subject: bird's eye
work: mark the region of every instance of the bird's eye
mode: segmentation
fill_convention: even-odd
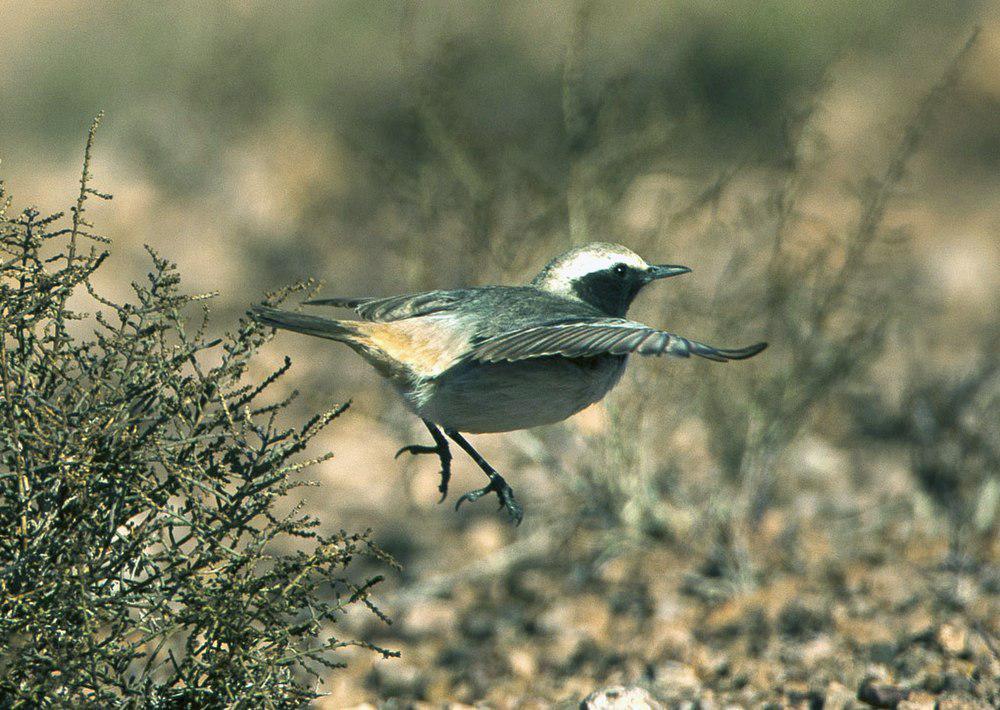
[[[620,277],[625,276],[628,271],[628,267],[624,264],[620,263],[615,265],[612,269],[614,274]]]

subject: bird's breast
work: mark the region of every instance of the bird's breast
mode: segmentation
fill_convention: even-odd
[[[499,363],[463,362],[435,377],[420,381],[410,392],[404,395],[419,415],[452,429],[470,433],[500,432],[527,428],[561,421],[604,397],[620,378],[626,363],[626,356],[604,355],[590,358],[569,358],[554,356]]]

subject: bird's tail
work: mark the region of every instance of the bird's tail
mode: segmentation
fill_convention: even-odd
[[[356,322],[331,319],[287,311],[259,305],[253,305],[248,312],[249,316],[260,323],[272,327],[301,333],[328,339],[352,343],[359,334]]]

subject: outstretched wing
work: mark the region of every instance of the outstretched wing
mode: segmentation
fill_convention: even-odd
[[[686,358],[694,355],[720,362],[745,359],[756,355],[768,346],[765,342],[738,349],[717,348],[635,322],[622,319],[595,319],[530,327],[490,338],[478,344],[469,354],[468,358],[486,362],[514,361],[554,355],[569,357],[591,357],[604,354],[623,355],[634,353],[645,355],[669,355]]]
[[[440,290],[421,293],[381,298],[367,297],[337,297],[305,301],[309,305],[326,305],[353,309],[364,320],[380,322],[386,322],[424,315],[450,309],[468,297],[470,289],[464,290]]]

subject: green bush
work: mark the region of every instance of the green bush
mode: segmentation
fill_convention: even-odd
[[[78,199],[67,220],[28,209],[15,216],[0,182],[0,525],[0,706],[298,706],[314,696],[318,671],[336,665],[336,650],[358,644],[388,656],[393,653],[364,642],[339,640],[330,629],[350,604],[361,604],[387,622],[368,595],[379,576],[353,582],[346,569],[358,554],[393,564],[364,534],[319,534],[318,523],[296,507],[279,516],[277,508],[298,485],[294,473],[327,457],[304,461],[299,455],[313,437],[346,409],[345,405],[317,415],[297,429],[283,428],[279,420],[290,399],[262,405],[261,394],[289,370],[290,361],[259,383],[247,378],[248,362],[267,337],[256,324],[242,319],[236,331],[214,340],[206,337],[207,307],[194,326],[185,314],[206,297],[183,295],[175,267],[150,249],[152,268],[145,283],[133,283],[134,298],[117,304],[99,295],[91,278],[105,260],[107,240],[93,233],[84,213],[88,199],[111,199],[91,187],[89,165],[96,120],[88,138]],[[267,298],[278,303],[290,290]],[[93,308],[92,317],[74,309]]]

